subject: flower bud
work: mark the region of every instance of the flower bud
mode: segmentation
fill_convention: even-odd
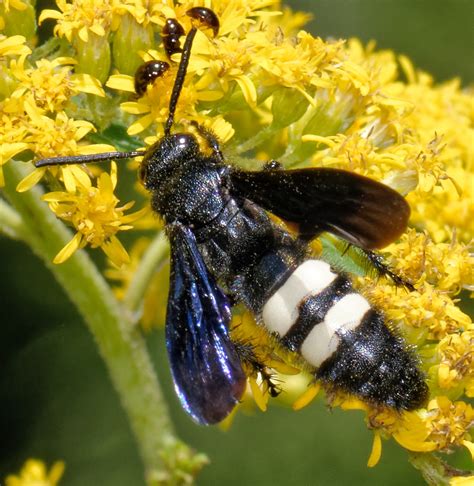
[[[87,42],[78,37],[74,39],[74,47],[76,47],[78,63],[76,68],[76,72],[89,74],[93,76],[103,83],[105,82],[109,74],[111,63],[111,58],[110,45],[107,36],[100,36],[89,31]]]
[[[15,3],[16,7],[11,6],[7,9],[3,2],[0,2],[0,15],[3,19],[5,26],[2,33],[8,36],[19,35],[23,35],[27,40],[29,42],[33,41],[36,34],[36,29],[37,27],[35,15],[35,10],[28,0],[23,0],[23,3]]]
[[[153,43],[153,30],[151,25],[145,26],[137,22],[134,18],[129,15],[124,15],[121,19],[119,26],[114,36],[112,50],[114,66],[123,74],[133,75],[138,67],[143,61],[139,54],[140,51],[146,51],[152,47]]]

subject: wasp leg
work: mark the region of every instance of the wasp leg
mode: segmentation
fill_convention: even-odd
[[[259,360],[254,351],[254,345],[247,341],[234,341],[234,345],[241,362],[249,367],[251,371],[250,375],[260,374],[262,381],[266,383],[269,395],[273,398],[277,397],[281,392],[281,388],[275,381],[274,374],[269,371],[267,366]]]
[[[209,146],[213,151],[216,156],[218,157],[219,161],[224,162],[224,158],[222,153],[220,149],[220,145],[217,136],[213,132],[213,131],[199,124],[195,121],[191,121],[191,125],[195,127],[198,132],[207,142]]]
[[[369,261],[380,276],[384,276],[390,279],[398,286],[404,287],[410,291],[414,291],[415,289],[414,285],[403,277],[392,271],[389,266],[385,262],[383,257],[379,254],[371,250],[361,249],[363,253],[367,259]]]

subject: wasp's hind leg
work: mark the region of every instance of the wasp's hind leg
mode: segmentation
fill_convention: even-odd
[[[269,369],[257,356],[254,350],[254,345],[248,341],[240,341],[238,340],[233,342],[238,355],[241,361],[244,366],[244,370],[248,371],[248,376],[256,376],[259,374],[262,380],[265,384],[269,394],[273,398],[277,397],[281,392],[281,388],[277,382],[276,384],[275,375]]]
[[[388,264],[384,260],[383,256],[373,251],[364,249],[360,249],[365,257],[375,270],[379,276],[383,276],[388,278],[394,282],[396,286],[404,287],[411,292],[415,290],[414,285],[409,281],[403,277],[392,271]]]

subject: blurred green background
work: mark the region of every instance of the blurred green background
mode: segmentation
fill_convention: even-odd
[[[105,485],[143,485],[141,465],[124,415],[93,342],[81,319],[46,269],[23,244],[0,237],[2,278],[0,284],[1,324],[0,354],[1,362],[0,385],[0,484],[4,475],[18,470],[27,457],[38,457],[50,463],[58,459],[66,460],[66,471],[61,486]],[[321,401],[297,413],[280,407],[272,407],[268,413],[249,416],[239,415],[229,432],[195,426],[181,409],[171,387],[162,334],[156,333],[149,338],[149,347],[166,390],[179,435],[198,450],[208,454],[212,462],[199,477],[198,485],[228,484],[233,485],[424,485],[418,473],[407,463],[406,454],[393,443],[385,443],[381,461],[374,470],[366,467],[373,436],[365,427],[361,413],[329,411]],[[411,57],[420,68],[432,72],[439,81],[460,75],[465,86],[474,78],[474,5],[472,0],[315,0],[289,2],[294,8],[313,11],[315,18],[307,29],[320,36],[345,37],[356,36],[365,41],[376,38],[379,48],[392,48]],[[460,453],[457,460],[467,463],[467,454]]]

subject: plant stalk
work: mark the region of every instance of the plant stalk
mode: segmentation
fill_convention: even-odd
[[[136,326],[131,325],[130,313],[125,312],[100,273],[85,251],[77,251],[63,264],[55,265],[51,262],[57,253],[72,237],[71,232],[55,216],[41,199],[42,191],[37,187],[20,194],[13,189],[30,171],[20,162],[10,161],[4,167],[6,180],[5,195],[27,229],[21,233],[22,238],[43,261],[52,272],[71,300],[78,308],[95,340],[126,413],[138,444],[145,469],[145,475],[149,484],[158,484],[153,478],[168,478],[170,473],[166,466],[183,463],[183,451],[190,461],[195,459],[189,448],[180,442],[175,434],[168,410],[142,336]],[[13,215],[12,209],[8,214]]]

